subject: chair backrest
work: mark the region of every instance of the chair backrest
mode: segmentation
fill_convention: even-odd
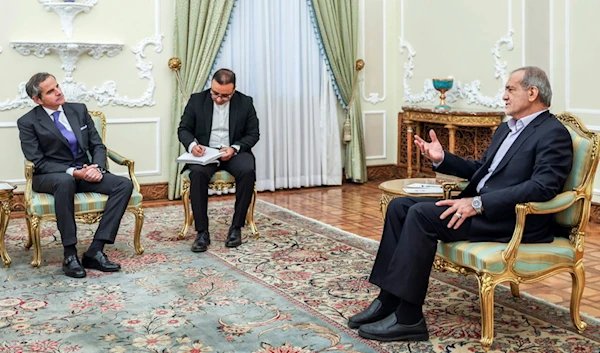
[[[558,213],[555,216],[557,223],[565,227],[586,226],[589,216],[594,180],[599,159],[599,146],[600,140],[598,134],[588,130],[579,118],[568,112],[564,112],[557,115],[557,117],[565,126],[569,132],[573,141],[573,162],[571,171],[565,183],[563,191],[575,191],[581,199],[565,210]]]
[[[104,113],[103,113],[99,111],[90,111],[87,113],[89,113],[94,123],[94,125],[96,129],[100,135],[103,142],[105,142],[106,132],[106,119]]]

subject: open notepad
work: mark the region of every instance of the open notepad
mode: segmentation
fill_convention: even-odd
[[[205,165],[213,163],[219,163],[219,158],[225,154],[225,152],[221,152],[217,149],[208,147],[205,147],[205,152],[203,156],[199,157],[194,156],[192,153],[185,152],[175,160],[177,163],[192,164],[196,164]]]
[[[404,192],[412,194],[443,194],[443,190],[441,185],[433,184],[426,184],[412,183],[414,184],[409,184],[407,185],[403,188]]]

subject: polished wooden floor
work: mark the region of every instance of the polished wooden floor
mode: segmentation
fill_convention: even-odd
[[[369,182],[363,185],[345,184],[340,187],[321,187],[258,193],[258,199],[272,203],[303,215],[366,238],[380,240],[383,226],[379,206],[381,193],[378,188],[379,182]],[[583,297],[581,311],[595,317],[600,318],[600,303],[597,299],[600,292],[600,224],[589,224],[586,234],[585,251],[584,259],[586,266],[586,286]],[[570,300],[571,282],[569,274],[555,276],[535,284],[521,285],[521,291],[568,308]],[[209,200],[221,200],[234,197],[233,196],[211,196]]]

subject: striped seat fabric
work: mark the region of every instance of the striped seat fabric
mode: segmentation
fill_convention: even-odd
[[[506,249],[507,243],[457,241],[450,243],[438,243],[437,253],[446,259],[458,265],[482,271],[494,273],[500,273],[506,270],[505,264],[502,258],[502,251]],[[515,271],[522,274],[532,274],[549,269],[552,267],[563,264],[572,264],[575,259],[575,251],[568,239],[562,238],[556,238],[552,243],[546,244],[521,244],[518,251],[515,266]]]
[[[84,193],[75,193],[75,214],[79,213],[100,212],[104,211],[108,196],[103,194],[92,192],[88,192]],[[33,215],[54,215],[55,213],[54,196],[51,194],[32,192],[32,202],[28,204],[29,207],[28,212]],[[142,203],[142,194],[138,191],[134,189],[128,205],[128,207],[140,207]]]

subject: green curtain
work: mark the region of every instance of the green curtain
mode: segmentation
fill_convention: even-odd
[[[169,199],[180,198],[181,180],[180,174],[182,166],[174,161],[185,150],[178,139],[177,130],[183,110],[191,93],[198,92],[204,87],[224,37],[234,5],[235,0],[176,0],[174,39],[174,56],[181,60],[181,82],[174,81],[172,111],[172,128],[170,137],[169,172],[169,186],[168,195]],[[181,87],[185,93],[181,93]]]
[[[356,81],[358,77],[355,73],[355,62],[358,51],[358,0],[311,0],[325,53],[337,87],[338,93],[343,103],[349,121],[350,139],[345,145],[345,159],[344,166],[346,178],[359,183],[367,182],[366,162],[362,116],[359,99],[354,99],[354,95],[358,96]],[[344,134],[348,135],[348,131]]]

